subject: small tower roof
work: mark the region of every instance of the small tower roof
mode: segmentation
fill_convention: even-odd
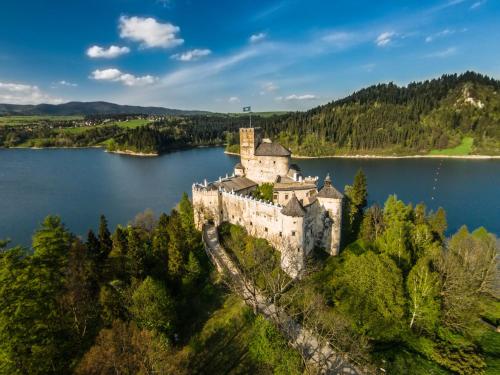
[[[305,210],[300,202],[297,198],[295,194],[296,193],[293,193],[291,198],[284,208],[280,212],[284,215],[295,217],[301,217],[305,216]]]
[[[342,199],[343,195],[337,190],[333,187],[329,173],[325,178],[323,187],[320,190],[317,195],[318,198],[327,198]]]

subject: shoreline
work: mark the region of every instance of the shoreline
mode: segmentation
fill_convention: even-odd
[[[333,159],[337,158],[350,159],[453,159],[476,160],[495,160],[500,159],[500,155],[429,155],[431,154],[423,155],[366,155],[361,154],[349,155],[336,155],[314,156],[310,156],[296,155],[292,154],[291,159]],[[55,149],[104,149],[104,152],[130,156],[145,157],[151,157],[160,156],[160,153],[148,153],[136,152],[129,150],[120,150],[110,151],[105,149],[105,146],[101,145],[95,145],[93,146],[67,146],[45,147],[30,147],[26,146],[0,147],[0,149],[30,149],[34,150]],[[221,146],[205,145],[191,147],[194,148],[200,148],[219,147]],[[228,155],[239,156],[240,154],[235,152],[231,152],[224,150],[224,153]]]
[[[115,150],[113,151],[105,150],[106,153],[111,153],[115,154],[132,156],[145,157],[155,157],[160,155],[157,153],[147,153],[137,152],[129,150]]]
[[[393,155],[358,155],[360,154],[352,155],[337,155],[315,156],[311,156],[293,155],[292,153],[291,158],[294,159],[332,159],[336,158],[355,159],[411,159],[426,158],[437,159],[441,158],[456,159],[483,160],[500,159],[500,155],[399,155],[401,156]],[[225,154],[239,156],[239,153],[224,151]]]

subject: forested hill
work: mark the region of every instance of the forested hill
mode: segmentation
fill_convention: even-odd
[[[147,107],[123,105],[99,101],[97,102],[71,102],[55,105],[50,104],[28,105],[0,104],[0,115],[56,115],[60,116],[83,115],[95,115],[104,114],[108,115],[125,114],[163,115],[174,115],[179,116],[183,115],[204,114],[209,112],[203,111],[182,110],[159,107]]]
[[[266,133],[291,148],[294,153],[304,155],[361,154],[406,154],[413,153],[424,154],[434,151],[456,147],[455,153],[500,154],[500,81],[472,72],[467,72],[462,74],[444,75],[439,78],[422,82],[414,82],[402,88],[393,83],[374,85],[354,93],[347,97],[312,109],[306,112],[298,112],[274,118],[273,121],[263,121]],[[453,154],[453,149],[444,151]]]
[[[346,97],[304,112],[284,113],[252,113],[252,125],[264,128],[266,136],[290,148],[294,155],[313,156],[344,155],[424,155],[433,154],[456,155],[500,155],[500,81],[472,72],[459,75],[444,75],[438,78],[401,87],[391,83],[371,86]],[[249,126],[248,114],[227,114],[172,110],[166,108],[122,106],[105,102],[83,103],[74,102],[57,106],[41,105],[32,107],[27,113],[45,113],[53,116],[49,118],[41,116],[5,116],[0,118],[0,147],[49,147],[104,146],[111,150],[125,150],[144,153],[160,153],[183,147],[227,144],[228,151],[239,152],[238,128]],[[54,115],[93,114],[77,119]],[[0,116],[5,110],[5,105],[0,104]]]

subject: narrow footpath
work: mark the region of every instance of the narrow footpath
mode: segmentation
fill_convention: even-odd
[[[275,305],[268,302],[266,298],[260,292],[253,295],[244,286],[243,277],[238,267],[231,259],[225,250],[220,244],[218,239],[217,228],[213,225],[205,224],[203,230],[203,238],[206,252],[220,273],[226,272],[233,282],[241,285],[238,289],[247,303],[251,300],[256,301],[257,310],[279,327],[282,332],[287,338],[293,347],[303,353],[309,362],[320,368],[322,374],[365,374],[351,364],[345,356],[334,352],[332,348],[328,344],[324,344],[310,331],[284,313],[278,313]]]

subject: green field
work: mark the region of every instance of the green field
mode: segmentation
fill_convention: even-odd
[[[84,116],[0,116],[0,126],[5,125],[21,125],[33,123],[43,121],[63,121],[82,120]]]
[[[106,124],[108,125],[116,125],[123,128],[135,128],[149,124],[151,121],[147,119],[134,119],[132,120],[124,121],[118,122],[120,121],[110,122]]]
[[[451,148],[440,150],[432,150],[429,155],[438,155],[455,156],[459,156],[468,155],[471,153],[474,140],[472,137],[464,137],[462,140],[461,144],[453,148]]]

